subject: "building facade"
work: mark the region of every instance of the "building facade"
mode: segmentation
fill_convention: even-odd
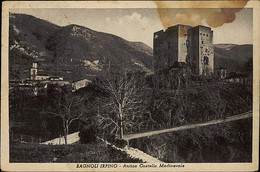
[[[154,43],[153,47],[154,53],[154,71],[157,71],[161,69],[170,67],[173,63],[177,61],[180,62],[186,62],[187,50],[186,42],[187,40],[187,30],[191,28],[190,26],[182,25],[178,25],[170,27],[165,31],[161,30],[159,31],[154,33]]]
[[[190,65],[193,73],[199,75],[209,75],[213,74],[214,70],[214,57],[213,36],[213,32],[210,27],[201,26],[193,27],[185,25],[177,25],[170,27],[166,31],[161,30],[154,33],[154,43],[153,47],[154,55],[154,70],[155,72],[162,69],[168,68],[173,65],[174,62],[184,62]]]
[[[244,74],[232,72],[230,73],[229,73],[227,77],[224,78],[225,81],[233,83],[238,83],[251,86],[253,85],[252,75],[248,74]]]
[[[39,74],[38,69],[38,65],[35,61],[34,63],[33,61],[32,66],[30,69],[29,80],[34,81],[52,80],[53,81],[62,81],[63,79],[63,77],[57,76],[52,76],[41,74]]]
[[[37,67],[37,63],[32,63],[32,66],[30,70],[30,75],[29,76],[30,80],[37,80],[36,77],[38,73]]]
[[[83,88],[87,86],[91,83],[91,81],[87,79],[83,79],[81,80],[80,80],[72,82],[72,92],[73,92],[81,88]]]
[[[190,29],[189,28],[188,35],[187,44],[188,48],[188,52],[187,56],[188,62],[190,65],[193,73],[199,75],[212,75],[214,72],[214,55],[213,36],[213,32],[210,27],[201,26],[197,26]]]
[[[33,61],[32,66],[30,69],[29,80],[35,81],[35,80],[39,81],[40,80],[45,80],[50,78],[50,76],[46,75],[39,75],[38,70],[38,65],[35,61],[34,63]]]

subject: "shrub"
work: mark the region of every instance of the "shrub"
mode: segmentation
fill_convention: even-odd
[[[107,135],[106,139],[107,139],[108,142],[116,146],[116,147],[123,148],[127,145],[127,141],[122,139],[117,138],[115,135]]]
[[[116,146],[120,148],[124,148],[127,144],[127,141],[125,140],[120,139],[116,139]]]
[[[108,142],[113,143],[114,143],[115,139],[116,139],[115,135],[107,135],[107,137],[106,137]]]
[[[95,126],[87,126],[89,127],[85,127],[79,132],[80,142],[85,144],[88,143],[96,142],[96,136],[97,130],[93,127]]]

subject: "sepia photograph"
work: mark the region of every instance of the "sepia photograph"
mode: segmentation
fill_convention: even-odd
[[[76,170],[175,170],[200,171],[204,163],[227,165],[229,170],[241,171],[239,164],[249,169],[258,169],[259,115],[259,54],[255,54],[257,44],[259,48],[258,31],[254,32],[258,26],[255,11],[260,5],[254,6],[247,1],[216,1],[207,6],[205,1],[193,6],[183,0],[179,6],[167,1],[148,1],[133,5],[128,2],[94,2],[86,2],[64,5],[47,2],[43,5],[35,2],[21,4],[13,2],[13,6],[6,8],[7,33],[6,40],[6,56],[2,54],[1,93],[1,156],[8,165],[24,164],[23,171],[31,170],[26,163],[35,166],[39,163],[48,164],[42,169],[53,170],[50,165],[57,164],[57,169]],[[188,167],[190,163],[199,165],[196,170]],[[70,163],[70,168],[62,165]],[[207,167],[212,170],[220,169]]]

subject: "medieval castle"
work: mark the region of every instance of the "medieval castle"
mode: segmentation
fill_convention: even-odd
[[[166,31],[161,30],[154,33],[154,43],[153,47],[154,55],[154,71],[156,72],[159,70],[169,68],[176,62],[180,63],[184,63],[188,64],[191,68],[192,72],[197,75],[212,75],[214,72],[214,57],[213,36],[213,32],[210,27],[202,26],[201,25],[194,27],[189,26],[185,25],[177,25],[170,27]]]

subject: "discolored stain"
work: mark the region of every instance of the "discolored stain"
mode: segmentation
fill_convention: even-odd
[[[236,13],[238,12],[245,7],[248,1],[220,1],[222,2],[216,1],[210,2],[208,6],[210,8],[199,8],[200,6],[199,2],[197,3],[191,3],[188,7],[184,9],[172,8],[167,8],[171,6],[171,2],[163,1],[153,1],[156,5],[159,18],[165,30],[169,27],[177,24],[181,24],[193,26],[204,24],[205,22],[211,27],[217,27],[221,26],[225,23],[229,23],[233,22],[236,18]],[[212,8],[212,7],[216,7],[217,8]],[[232,8],[232,7],[236,7],[237,8]]]

